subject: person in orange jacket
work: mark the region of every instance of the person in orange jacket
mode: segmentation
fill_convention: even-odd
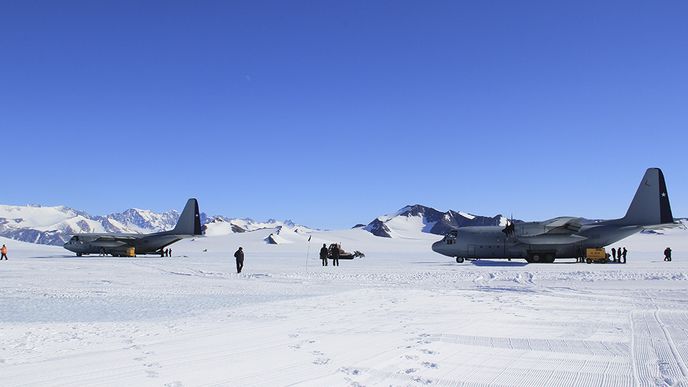
[[[6,260],[8,260],[7,255],[7,248],[5,244],[4,243],[0,249],[1,257],[0,255],[0,260],[4,258]]]

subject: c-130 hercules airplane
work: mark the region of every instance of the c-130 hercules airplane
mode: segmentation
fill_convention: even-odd
[[[466,259],[495,258],[523,258],[530,263],[552,263],[558,258],[572,258],[583,257],[586,249],[604,247],[645,229],[672,227],[676,225],[671,210],[664,176],[660,168],[648,168],[626,214],[623,218],[583,224],[583,218],[573,217],[560,217],[540,222],[508,223],[506,227],[496,226],[478,226],[462,227],[451,231],[440,241],[433,243],[432,248],[435,252],[456,258],[457,263],[462,263]]]
[[[161,254],[164,248],[182,239],[197,236],[202,234],[198,204],[196,198],[191,198],[187,202],[174,229],[169,231],[147,234],[129,234],[107,233],[75,234],[68,242],[63,245],[65,249],[75,252],[78,257],[86,254],[110,254],[114,256],[134,256],[140,254]]]

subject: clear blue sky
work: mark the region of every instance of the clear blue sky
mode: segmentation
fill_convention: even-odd
[[[502,213],[533,221],[565,214],[607,218],[622,217],[647,166],[664,169],[675,216],[688,216],[687,142],[688,108],[688,3],[684,1],[273,1],[88,1],[3,1],[0,5],[0,125],[2,157],[0,204],[63,204],[99,215],[134,207],[157,210],[180,209],[188,197],[197,196],[204,213],[258,218],[286,218],[318,228],[349,227],[414,203],[487,215]]]

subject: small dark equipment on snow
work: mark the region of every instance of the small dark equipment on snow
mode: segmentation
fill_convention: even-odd
[[[356,250],[352,253],[344,251],[339,244],[333,243],[328,248],[328,258],[333,259],[335,249],[339,250],[339,259],[348,259],[361,258],[366,256],[361,252]]]

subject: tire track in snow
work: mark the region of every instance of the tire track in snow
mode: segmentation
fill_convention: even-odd
[[[661,319],[659,310],[655,310],[653,314],[657,322],[661,328],[664,334],[668,344],[679,368],[683,377],[684,378],[688,377],[688,370],[671,335],[668,330],[667,326]]]
[[[630,351],[629,346],[625,343],[593,341],[577,340],[543,339],[511,338],[476,336],[468,336],[452,334],[438,334],[427,336],[427,340],[449,343],[483,347],[500,348],[515,350],[540,351],[566,353],[594,355],[603,355],[619,357],[628,357]]]
[[[688,371],[681,353],[688,344],[688,320],[686,313],[673,311],[664,311],[656,303],[653,297],[645,292],[654,305],[655,310],[639,310],[631,311],[632,327],[632,343],[634,347],[632,354],[632,359],[634,367],[634,373],[638,385],[652,385],[665,386],[684,385],[688,384]],[[672,330],[679,337],[680,345],[676,345],[676,338],[671,335]],[[662,315],[669,316],[669,323],[663,322]]]

